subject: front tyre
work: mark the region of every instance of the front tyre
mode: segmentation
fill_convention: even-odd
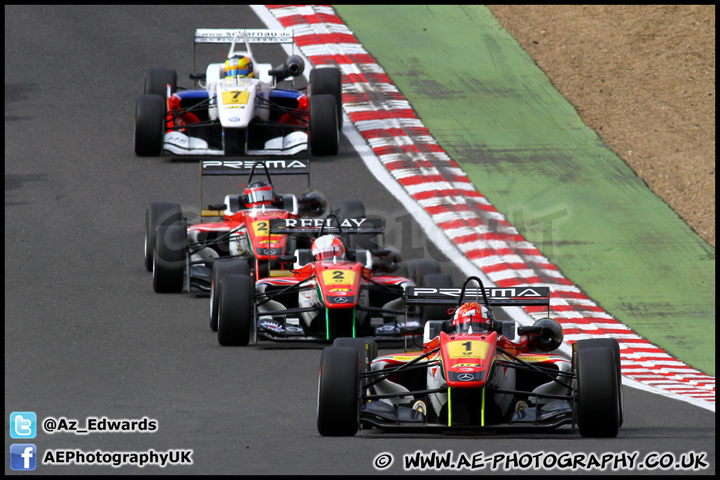
[[[361,361],[361,356],[355,347],[329,347],[324,349],[321,358],[318,385],[317,427],[320,434],[324,436],[354,436],[360,428],[359,412],[360,408],[360,383],[359,376]]]
[[[153,290],[158,293],[177,293],[182,291],[185,269],[185,257],[187,240],[185,228],[178,225],[161,225],[156,229],[153,256]]]
[[[136,104],[135,121],[133,137],[134,137],[134,150],[137,156],[158,156],[161,154],[164,141],[165,125],[165,102],[163,97],[159,95],[155,95],[145,94],[138,97]]]
[[[362,360],[360,372],[362,373],[370,370],[370,366],[372,362],[378,356],[378,347],[375,339],[366,338],[338,337],[333,341],[332,346],[335,347],[347,347],[354,348],[360,355]]]
[[[217,328],[218,338],[218,343],[223,346],[243,346],[248,345],[252,328],[253,315],[253,284],[250,275],[243,275],[229,274],[221,278],[219,288],[218,311],[218,324]]]
[[[217,332],[218,328],[219,292],[220,280],[226,275],[236,274],[243,275],[250,275],[250,270],[249,265],[245,260],[229,259],[220,259],[213,262],[211,284],[210,309],[210,327],[212,331]]]
[[[595,348],[602,347],[611,349],[615,358],[616,366],[615,364],[619,393],[618,404],[620,424],[622,426],[624,418],[624,404],[622,386],[622,379],[620,353],[619,345],[616,339],[612,338],[594,338],[590,339],[586,339],[576,342],[576,349],[579,350],[587,348]]]
[[[166,99],[167,97],[167,86],[170,85],[170,93],[172,94],[177,91],[177,74],[175,70],[162,68],[150,68],[146,74],[145,78],[144,93],[152,95],[159,95]]]
[[[577,420],[580,433],[583,437],[616,437],[620,428],[619,389],[614,351],[610,348],[600,347],[575,349],[575,368],[577,387]]]
[[[162,202],[154,202],[146,209],[145,232],[145,239],[144,248],[145,252],[144,261],[145,267],[147,271],[153,271],[153,250],[155,242],[155,235],[157,227],[163,225],[167,225],[178,224],[182,222],[182,214],[181,207],[178,203]]]

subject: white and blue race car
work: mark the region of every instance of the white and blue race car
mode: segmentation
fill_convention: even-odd
[[[271,64],[256,63],[250,47],[251,43],[294,43],[293,30],[241,29],[196,29],[194,44],[230,43],[226,63],[210,63],[204,73],[190,73],[196,88],[184,89],[177,87],[177,72],[171,69],[152,68],[146,73],[144,93],[137,98],[134,133],[134,152],[140,156],[178,155],[211,156],[294,155],[304,152],[316,155],[337,155],[342,117],[342,86],[340,69],[332,67],[312,68],[307,88],[301,90],[277,88],[279,82],[304,75],[305,63],[301,56],[293,54],[279,67],[273,69]],[[240,69],[232,67],[240,61]]]

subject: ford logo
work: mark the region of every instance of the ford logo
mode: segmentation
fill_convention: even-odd
[[[464,373],[457,376],[458,380],[463,381],[469,381],[474,379],[474,375],[469,373]]]
[[[231,122],[239,122],[241,118],[234,116],[227,119]]]

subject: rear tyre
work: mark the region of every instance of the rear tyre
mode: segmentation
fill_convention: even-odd
[[[431,274],[441,274],[441,266],[439,262],[433,259],[420,258],[418,259],[407,260],[404,264],[404,273],[408,279],[412,280],[417,286],[421,285],[424,277]]]
[[[343,110],[342,87],[342,81],[340,69],[335,68],[317,68],[311,70],[309,79],[310,89],[310,96],[315,95],[323,95],[327,94],[331,95],[335,98],[336,102],[338,121],[338,127],[341,128],[343,124]]]
[[[330,213],[336,215],[342,223],[345,219],[356,218],[366,218],[366,213],[364,205],[362,201],[354,200],[333,202],[330,207]],[[359,248],[367,250],[378,248],[377,244],[373,240],[378,234],[355,234],[348,236],[348,248],[354,249]]]
[[[135,121],[133,137],[134,137],[134,149],[137,156],[157,156],[161,155],[164,140],[165,122],[165,102],[163,96],[146,94],[138,97],[136,104]]]
[[[595,347],[576,349],[575,355],[575,368],[577,387],[577,418],[580,434],[584,437],[616,437],[620,428],[619,389],[616,368],[615,355],[611,348]]]
[[[310,124],[309,122],[310,138],[310,147],[312,155],[321,156],[337,155],[339,149],[339,134],[337,110],[335,98],[331,95],[314,95],[310,97],[309,102]]]
[[[144,255],[144,262],[146,270],[153,271],[153,251],[155,239],[155,233],[158,226],[178,224],[182,223],[182,213],[180,205],[176,203],[162,202],[154,202],[146,209]]]
[[[250,275],[250,269],[249,265],[245,260],[225,259],[221,259],[213,262],[211,282],[210,311],[210,327],[212,331],[218,332],[218,317],[219,289],[220,281],[223,276],[232,274],[241,275]]]
[[[253,314],[253,286],[251,277],[247,275],[239,275],[229,274],[221,278],[219,288],[218,311],[218,322],[217,331],[219,344],[223,346],[246,346],[249,342],[252,328]]]
[[[438,288],[453,288],[452,278],[449,274],[443,273],[428,273],[423,275],[420,281],[420,286]],[[421,311],[421,318],[423,323],[429,320],[446,320],[451,318],[453,316],[448,311],[448,306],[424,306]]]
[[[592,339],[586,339],[576,342],[576,349],[578,350],[586,348],[595,348],[599,347],[606,348],[610,348],[613,352],[616,364],[616,370],[619,393],[618,409],[619,409],[620,426],[622,426],[624,418],[624,404],[622,384],[622,377],[619,345],[616,339],[612,338],[596,338]]]
[[[359,413],[360,409],[360,383],[359,376],[361,361],[361,356],[355,347],[329,347],[324,349],[321,358],[318,385],[317,427],[320,434],[324,436],[352,436],[356,434],[360,427]]]
[[[177,293],[182,291],[185,270],[186,232],[181,225],[161,225],[156,230],[153,257],[153,290],[158,293]]]
[[[366,214],[364,205],[362,201],[354,200],[348,200],[346,201],[342,201],[334,202],[331,204],[329,213],[337,215],[342,220],[348,218],[365,218]]]

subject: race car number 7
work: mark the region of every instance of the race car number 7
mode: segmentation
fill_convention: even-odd
[[[223,104],[247,104],[249,97],[249,91],[227,91],[222,92]]]

